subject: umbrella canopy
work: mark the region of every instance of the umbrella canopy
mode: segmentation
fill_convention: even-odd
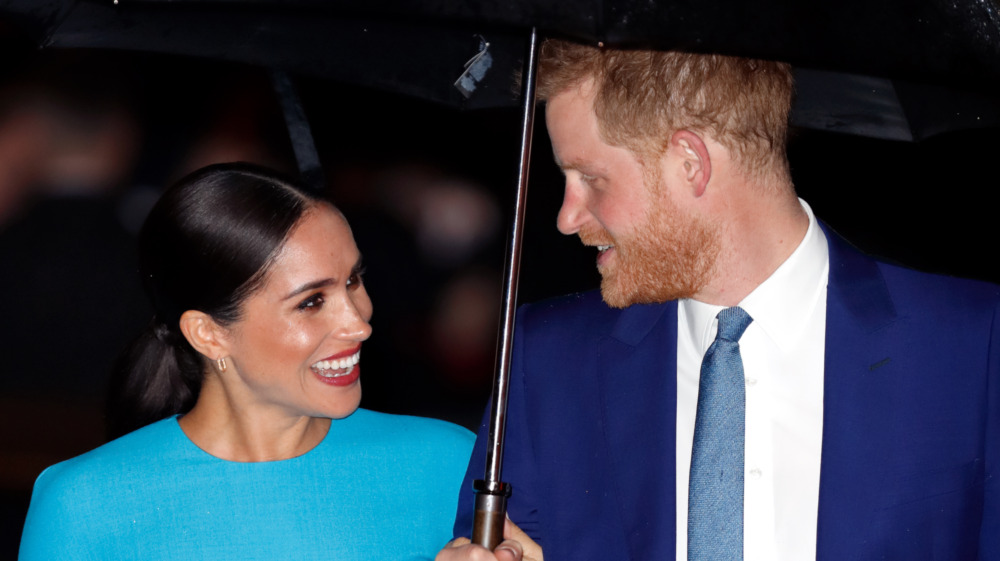
[[[1000,11],[996,0],[847,0],[806,3],[789,0],[734,0],[649,2],[634,0],[536,0],[447,2],[420,0],[344,1],[334,4],[317,0],[58,0],[0,0],[0,12],[26,28],[43,47],[101,48],[170,53],[242,62],[376,88],[465,108],[514,106],[518,101],[513,78],[520,69],[529,29],[582,42],[614,46],[688,50],[783,60],[796,65],[800,89],[791,121],[798,126],[898,140],[918,140],[944,130],[995,125],[1000,119]]]
[[[644,0],[482,0],[471,2],[450,2],[419,0],[341,1],[334,4],[320,0],[121,0],[123,12],[148,10],[162,14],[185,9],[213,7],[251,11],[258,8],[278,12],[403,21],[445,22],[477,32],[492,29],[523,36],[534,26],[544,35],[561,35],[578,41],[616,46],[690,50],[782,60],[806,67],[911,79],[989,81],[996,85],[1000,77],[1000,10],[996,0],[822,0],[807,3],[793,0],[675,0],[655,2]]]

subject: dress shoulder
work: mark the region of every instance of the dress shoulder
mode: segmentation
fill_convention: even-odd
[[[36,480],[33,495],[46,494],[56,492],[67,492],[72,489],[78,489],[108,478],[117,479],[132,468],[148,469],[151,462],[162,460],[169,450],[176,447],[170,443],[179,439],[180,433],[175,418],[171,417],[146,426],[116,439],[81,455],[53,465],[43,471]]]
[[[85,552],[75,548],[80,544],[87,543],[95,521],[106,511],[106,502],[109,494],[120,494],[133,481],[136,473],[149,472],[150,466],[162,461],[169,443],[177,438],[179,429],[172,417],[144,427],[81,455],[51,466],[41,473],[35,483],[21,541],[19,559],[23,561],[47,559],[76,559]]]
[[[350,429],[361,429],[354,435],[369,446],[386,446],[400,454],[423,453],[432,452],[462,458],[467,462],[476,436],[464,427],[439,419],[383,413],[360,408],[347,419],[350,423]],[[342,421],[335,421],[331,431],[336,430]]]

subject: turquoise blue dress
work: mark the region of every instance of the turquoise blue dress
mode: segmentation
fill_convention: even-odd
[[[474,435],[465,429],[442,421],[359,410],[347,418],[333,421],[325,439],[304,456],[274,462],[244,463],[221,460],[202,451],[187,438],[173,417],[143,428],[85,454],[53,466],[40,475],[35,485],[20,548],[20,561],[89,560],[393,560],[432,559],[450,538],[460,485],[468,463]]]

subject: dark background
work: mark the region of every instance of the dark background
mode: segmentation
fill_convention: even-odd
[[[32,482],[42,468],[104,442],[104,398],[114,356],[152,316],[135,277],[134,243],[137,226],[160,190],[188,170],[216,161],[251,160],[294,173],[294,161],[267,74],[259,69],[184,59],[98,52],[22,53],[0,65],[0,250],[0,470],[0,558],[13,558]],[[320,80],[297,79],[324,168],[330,197],[347,215],[368,268],[365,281],[375,306],[373,338],[365,346],[364,407],[392,412],[436,416],[474,428],[487,398],[493,366],[505,239],[516,176],[519,116],[516,110],[464,111]],[[943,134],[918,143],[889,142],[803,130],[794,130],[789,150],[795,186],[821,219],[864,250],[920,269],[998,282],[992,170],[997,159],[996,128]],[[561,199],[561,175],[553,165],[543,119],[537,119],[519,301],[530,301],[598,286],[593,253],[555,231],[555,218]],[[105,153],[110,169],[94,171],[84,164]]]

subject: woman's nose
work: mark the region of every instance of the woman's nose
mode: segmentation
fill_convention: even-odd
[[[342,313],[338,315],[339,326],[338,334],[341,338],[359,341],[363,341],[369,338],[372,332],[372,328],[369,322],[372,314],[372,304],[363,287],[359,287],[360,294],[353,294],[345,296]]]

